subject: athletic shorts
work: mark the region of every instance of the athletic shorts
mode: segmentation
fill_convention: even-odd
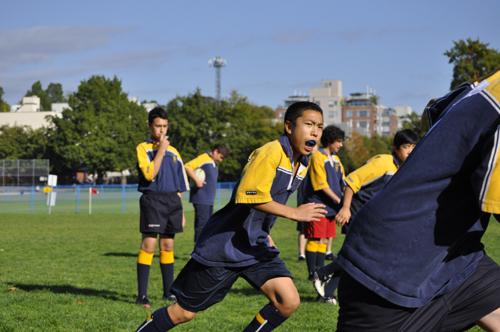
[[[182,232],[182,217],[183,213],[181,199],[177,193],[149,193],[141,195],[140,199],[140,232],[144,234],[173,234]]]
[[[191,258],[181,271],[172,285],[171,292],[176,296],[178,304],[184,309],[193,312],[198,312],[204,310],[221,301],[227,294],[238,277],[242,277],[257,290],[268,280],[278,277],[293,277],[279,256],[269,261],[260,262],[250,266],[241,268],[213,267],[201,264]]]
[[[314,238],[331,238],[336,237],[336,226],[335,219],[322,218],[318,221],[315,221],[307,223],[304,230],[305,237],[309,239]]]
[[[360,284],[346,273],[342,274],[338,291],[340,306],[337,331],[403,331],[407,332],[418,331],[462,331],[471,328],[481,318],[500,307],[500,267],[486,255],[479,263],[477,270],[460,286],[447,294],[436,298],[429,303],[419,308],[406,308],[392,304]]]

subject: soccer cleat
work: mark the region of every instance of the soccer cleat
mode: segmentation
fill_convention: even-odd
[[[172,294],[167,294],[169,295],[163,295],[163,299],[167,301],[174,302],[176,302],[177,301],[176,296]]]
[[[306,259],[305,255],[299,255],[298,257],[298,261],[304,261]]]
[[[146,295],[139,295],[136,300],[135,303],[141,305],[145,308],[150,308],[151,306],[151,304],[149,300]]]
[[[324,303],[330,304],[337,305],[337,301],[335,297],[320,297],[318,300],[319,302]]]
[[[311,281],[313,282],[313,285],[315,289],[319,296],[320,296],[323,298],[325,295],[325,289],[326,281],[325,281],[321,279],[316,271],[314,271],[312,275]]]
[[[333,261],[335,257],[333,254],[334,253],[329,252],[331,253],[327,253],[325,256],[325,259],[328,260],[329,260]]]

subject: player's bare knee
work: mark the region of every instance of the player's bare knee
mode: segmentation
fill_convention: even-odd
[[[286,299],[277,297],[277,302],[273,303],[276,308],[280,313],[282,315],[286,317],[290,316],[291,315],[297,310],[300,305],[300,298],[297,293],[297,295],[295,296],[287,296]]]
[[[177,304],[172,304],[174,305],[169,306],[167,310],[170,317],[172,321],[175,325],[183,323],[190,321],[194,319],[196,315],[196,313],[184,309]]]

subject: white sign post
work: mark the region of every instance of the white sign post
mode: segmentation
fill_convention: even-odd
[[[48,193],[47,201],[48,209],[48,213],[51,214],[52,208],[52,206],[55,206],[56,202],[56,197],[57,193],[53,191],[55,190],[54,189],[57,185],[57,175],[49,174],[47,184],[50,189]]]

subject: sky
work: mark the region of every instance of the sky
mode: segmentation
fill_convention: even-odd
[[[418,114],[429,99],[447,93],[452,77],[452,67],[443,53],[453,46],[453,41],[469,38],[478,39],[500,50],[500,0],[432,0],[406,1],[402,0],[300,1],[255,0],[251,1],[167,0],[130,1],[126,0],[46,1],[2,0],[0,15],[0,85],[5,91],[4,99],[11,104],[17,103],[36,80],[40,80],[45,89],[49,83],[61,83],[66,94],[76,91],[80,82],[94,75],[115,76],[121,80],[124,91],[140,100],[154,100],[163,105],[177,96],[184,96],[200,88],[204,95],[215,96],[215,70],[207,64],[210,58],[221,55],[228,63],[222,70],[222,96],[227,97],[233,89],[256,104],[278,107],[288,95],[308,93],[309,89],[320,86],[322,80],[342,80],[344,96],[370,88],[375,90],[381,104],[389,106],[410,105]]]

